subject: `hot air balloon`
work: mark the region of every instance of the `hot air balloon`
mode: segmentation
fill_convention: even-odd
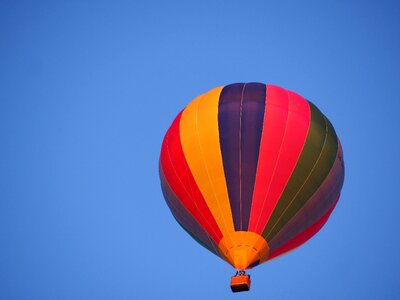
[[[233,266],[238,271],[231,279],[232,292],[250,290],[250,277],[245,271],[297,248],[318,232],[327,221],[338,201],[344,178],[344,166],[342,148],[333,126],[314,104],[293,92],[273,85],[257,83],[237,83],[215,88],[194,99],[179,113],[166,133],[162,145],[159,168],[162,191],[167,204],[176,220],[197,242]]]

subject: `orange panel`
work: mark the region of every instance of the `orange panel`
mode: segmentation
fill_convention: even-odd
[[[183,112],[180,124],[180,136],[185,157],[195,181],[223,235],[229,237],[230,233],[234,232],[234,227],[226,183],[220,147],[218,124],[218,103],[222,87],[218,87],[196,98],[187,106]]]

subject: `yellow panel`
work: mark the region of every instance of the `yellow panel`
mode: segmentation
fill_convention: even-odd
[[[223,87],[218,87],[194,99],[184,110],[181,118],[180,127],[180,134],[182,145],[186,160],[197,184],[211,212],[224,236],[229,239],[229,235],[234,232],[234,227],[224,172],[219,140],[218,119],[218,106],[220,93]]]
[[[259,260],[261,261],[265,261],[269,254],[269,247],[267,243],[264,238],[256,233],[252,232],[242,231],[238,231],[231,234],[231,239],[226,239],[225,237],[220,241],[219,246],[220,252],[227,261],[238,270],[243,270],[247,269],[250,265]]]

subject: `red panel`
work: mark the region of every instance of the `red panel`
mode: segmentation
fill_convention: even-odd
[[[284,244],[280,247],[273,251],[267,259],[270,260],[285,253],[294,249],[300,246],[310,239],[313,236],[324,226],[335,207],[338,202],[340,195],[336,201],[325,215],[321,217],[318,221],[306,229],[298,235]]]
[[[182,111],[176,118],[166,134],[162,145],[161,154],[161,165],[166,179],[169,185],[181,202],[185,208],[196,220],[212,238],[217,244],[223,236],[204,199],[193,177],[185,158],[180,139],[179,128]]]
[[[294,93],[272,85],[267,85],[266,104],[264,119],[264,125],[261,142],[258,164],[249,225],[249,230],[261,234],[269,219],[295,167],[305,142],[310,124],[310,109],[307,101],[300,96]]]

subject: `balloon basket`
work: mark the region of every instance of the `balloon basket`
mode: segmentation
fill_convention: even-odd
[[[237,292],[249,291],[251,282],[250,279],[250,275],[243,274],[239,274],[239,275],[232,276],[231,279],[230,285],[232,292],[236,293]]]

